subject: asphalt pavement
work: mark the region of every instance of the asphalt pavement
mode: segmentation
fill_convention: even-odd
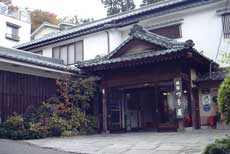
[[[0,139],[0,154],[75,154],[73,153],[64,152],[53,149],[43,148],[26,143],[25,143],[21,141],[16,141]]]

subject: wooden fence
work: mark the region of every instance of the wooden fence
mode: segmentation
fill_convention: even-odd
[[[55,94],[56,88],[55,80],[53,79],[46,78],[35,76],[22,74],[3,71],[0,71],[0,115],[3,121],[10,115],[15,112],[19,114],[21,114],[25,112],[29,105],[37,105],[45,100],[54,94]]]

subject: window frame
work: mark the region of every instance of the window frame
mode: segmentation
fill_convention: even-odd
[[[226,14],[222,14],[222,30],[224,39],[230,39],[230,13],[224,13]]]
[[[53,47],[52,50],[52,58],[56,58],[54,56],[54,50],[57,49],[58,49],[58,55],[59,55],[58,59],[62,60],[61,57],[61,53],[60,49],[63,47],[67,47],[67,58],[66,65],[73,65],[77,63],[79,61],[76,61],[77,52],[76,48],[77,50],[76,45],[77,43],[81,43],[82,49],[82,56],[81,60],[84,61],[84,41],[82,40],[80,41],[79,41],[72,43],[66,44],[61,46]],[[74,61],[73,63],[69,63],[70,59],[69,58],[70,51],[69,49],[71,45],[74,45]],[[64,63],[65,63],[65,62],[63,59]]]
[[[19,32],[20,26],[17,25],[9,22],[6,22],[6,30],[5,37],[8,39],[18,42],[20,41]],[[12,30],[12,34],[9,34],[7,31],[8,28],[11,28]],[[16,34],[13,34],[13,30],[16,30]]]
[[[172,39],[181,39],[182,37],[182,23],[173,23],[175,24],[166,25],[158,27],[153,28],[152,27],[149,31],[155,34],[159,35]],[[175,37],[172,38],[172,37],[165,36],[157,33],[155,32],[154,31],[162,29],[165,29],[169,27],[175,27],[173,26],[178,26],[178,28],[179,36]]]

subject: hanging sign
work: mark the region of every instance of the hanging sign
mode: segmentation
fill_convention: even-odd
[[[182,80],[179,76],[178,78],[174,78],[175,93],[176,103],[176,109],[177,119],[183,119],[184,117],[184,103],[182,99]]]
[[[203,105],[207,104],[211,104],[211,96],[209,95],[203,95],[202,97],[202,101]]]
[[[209,112],[211,109],[211,96],[209,95],[203,95],[202,98],[203,109],[205,112]]]

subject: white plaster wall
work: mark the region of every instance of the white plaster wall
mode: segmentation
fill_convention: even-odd
[[[109,31],[110,39],[110,51],[108,51],[108,37],[105,31],[96,33],[94,34],[89,35],[84,38],[84,60],[87,60],[95,58],[98,55],[105,55],[109,52],[115,49],[121,42],[122,41],[121,36],[121,32],[116,29],[113,29]]]
[[[59,32],[60,30],[56,28],[47,27],[43,27],[41,30],[36,33],[36,35],[34,35],[34,39],[38,39],[45,36],[46,35],[52,33]]]
[[[43,56],[52,58],[52,48],[46,48],[42,50],[42,54]]]
[[[26,22],[21,21],[7,16],[0,14],[0,46],[8,47],[12,47],[17,45],[20,44],[30,41],[31,24]],[[19,40],[18,42],[16,41],[10,40],[5,37],[6,31],[6,24],[7,22],[12,23],[16,25],[20,26],[19,31],[20,42]]]
[[[120,45],[121,42],[122,44],[123,38],[122,40],[122,35],[121,31],[120,31],[117,29],[113,29],[109,31],[110,33],[110,52],[114,50],[114,49]]]
[[[218,49],[219,44],[222,31],[222,17],[218,15],[217,15],[215,7],[211,7],[211,8],[200,11],[199,12],[194,10],[194,12],[193,12],[184,16],[184,21],[182,25],[182,33],[183,37],[179,40],[185,41],[189,39],[193,40],[195,44],[195,48],[199,51],[203,51],[205,55],[214,60],[216,56]],[[222,44],[221,46],[223,47],[226,45]]]
[[[95,56],[100,55],[106,55],[104,54],[108,53],[107,36],[108,35],[104,32],[100,32],[98,33],[92,34],[85,37],[84,40],[84,60],[87,60],[95,58]]]
[[[179,23],[183,24],[181,28],[182,32],[182,38],[177,41],[185,41],[191,39],[195,42],[195,48],[199,51],[203,51],[205,55],[214,60],[216,56],[219,44],[222,31],[222,21],[221,16],[216,13],[217,10],[224,8],[225,2],[220,1],[220,2],[204,6],[188,9],[177,12],[172,13],[158,17],[154,17],[143,20],[138,23],[145,27],[149,27],[170,21],[181,19]],[[51,48],[60,45],[66,44],[77,41],[82,40],[84,41],[84,60],[88,60],[94,58],[98,55],[104,55],[108,53],[107,35],[105,31],[104,31],[84,36],[49,46],[47,47],[43,47],[44,50],[42,55],[52,57],[52,52]],[[110,37],[110,51],[114,50],[120,43],[128,38],[128,34],[132,26],[123,27],[118,29],[109,29]],[[220,51],[226,51],[230,50],[230,45],[228,45],[229,40],[223,39],[221,46]]]
[[[222,31],[222,17],[216,13],[216,11],[222,8],[224,8],[224,2],[219,2],[217,3],[208,5],[195,8],[188,9],[185,11],[180,11],[175,13],[171,13],[171,14],[144,20],[140,24],[146,27],[157,25],[160,23],[162,23],[170,21],[182,19],[180,23],[182,24],[181,28],[182,32],[182,38],[177,40],[180,41],[185,41],[191,39],[193,40],[195,44],[195,48],[199,51],[203,51],[204,55],[205,55],[214,60],[216,56],[218,49],[219,44]],[[221,50],[225,49],[227,48],[226,44],[227,40],[223,40],[221,44]],[[124,35],[126,34],[125,32]]]

